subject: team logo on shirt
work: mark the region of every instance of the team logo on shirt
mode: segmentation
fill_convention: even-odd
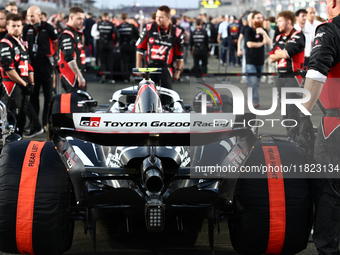
[[[168,48],[167,46],[163,46],[153,45],[152,49],[151,50],[151,59],[161,60],[165,60],[166,54],[166,52]]]
[[[81,49],[82,49],[83,45],[79,42],[78,44],[78,48]]]
[[[15,56],[15,61],[19,61],[20,59],[20,55],[19,54]]]
[[[239,31],[239,27],[235,26],[231,26],[233,27],[230,27],[230,32],[233,33],[238,33]]]
[[[149,42],[151,44],[153,44],[155,41],[156,40],[152,37],[150,37]]]
[[[278,63],[278,68],[286,68],[287,67],[287,63],[286,59],[281,59]]]

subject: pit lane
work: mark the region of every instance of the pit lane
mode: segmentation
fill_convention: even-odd
[[[186,254],[191,255],[211,254],[208,235],[208,223],[205,221],[195,243],[189,246],[190,237],[186,234],[175,231],[171,231],[163,233],[148,233],[144,231],[142,227],[138,228],[138,223],[132,233],[126,234],[122,226],[113,225],[114,220],[106,219],[97,222],[97,242],[96,254],[144,254],[177,255]],[[93,74],[88,74],[86,77],[88,81],[88,91],[99,104],[109,104],[109,100],[114,91],[129,86],[118,80],[115,84],[99,84],[99,78],[95,78]],[[76,222],[76,226],[74,235],[72,248],[66,254],[75,254],[92,255],[94,251],[93,243],[90,234],[84,235],[83,222]],[[215,227],[215,255],[230,254],[238,254],[233,249],[230,241],[227,220],[223,220],[220,225],[220,234]],[[190,80],[183,76],[183,81],[174,83],[172,88],[179,93],[185,104],[192,104],[192,100],[189,89]],[[269,109],[271,105],[271,89],[274,84],[261,83],[259,89],[261,109]],[[286,132],[285,128],[280,126],[273,128],[269,126],[265,126],[260,129],[260,133],[266,133],[285,136]],[[246,95],[246,84],[240,83],[240,77],[231,77],[229,82],[239,87]],[[312,119],[315,126],[319,124],[321,116],[321,112],[318,107],[314,107]],[[309,243],[307,249],[299,253],[301,255],[314,255],[318,254],[313,244]],[[206,78],[205,83],[212,85],[216,83],[223,83],[222,78]],[[209,70],[217,70],[217,60],[210,58]],[[270,118],[281,119],[279,106]],[[33,138],[36,140],[46,140],[46,133]],[[230,68],[229,71],[237,72],[241,72],[241,68]],[[188,66],[192,63],[189,57]],[[0,252],[1,255],[7,254]],[[190,82],[196,82],[194,79]]]

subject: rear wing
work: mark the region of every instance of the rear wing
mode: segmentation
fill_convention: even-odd
[[[71,114],[53,114],[53,124],[57,131],[60,137],[70,136],[97,144],[108,146],[195,146],[207,144],[237,136],[243,137],[256,132],[247,125],[248,121],[255,115],[245,115],[245,119],[240,121],[246,125],[236,127],[235,124],[240,123],[232,113],[212,113],[204,115],[197,113],[94,113],[73,113]]]
[[[53,124],[57,131],[52,140],[60,156],[68,170],[74,187],[76,199],[78,204],[82,204],[87,198],[87,184],[83,177],[86,175],[85,167],[82,161],[65,137],[70,136],[97,144],[109,146],[196,146],[208,144],[221,141],[236,136],[240,137],[239,142],[230,151],[231,156],[226,159],[226,164],[233,164],[234,161],[239,159],[238,155],[242,152],[245,156],[242,161],[242,165],[250,153],[257,139],[257,128],[246,127],[239,124],[241,123],[246,124],[252,119],[256,119],[253,114],[246,114],[242,119],[244,120],[236,119],[235,115],[228,113],[212,113],[207,115],[186,113],[110,113],[74,113],[72,114],[53,114]],[[223,191],[223,194],[231,194],[228,189]],[[128,176],[122,175],[114,178],[128,178]]]

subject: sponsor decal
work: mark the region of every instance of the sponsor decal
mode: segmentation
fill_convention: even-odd
[[[101,117],[82,117],[80,122],[80,126],[97,127],[99,127],[100,123]]]
[[[150,36],[149,43],[152,44],[155,42],[155,38],[151,37]]]
[[[73,150],[72,150],[70,146],[65,153],[64,155],[66,158],[66,162],[69,169],[72,169],[76,164],[76,159],[77,161],[76,155]]]
[[[317,33],[315,37],[315,38],[319,38],[320,36],[320,38],[324,36],[323,35],[326,33],[324,32],[320,32],[322,33]]]
[[[103,121],[104,125],[104,127],[147,127],[147,122],[122,122],[108,121],[104,120],[106,121]]]
[[[20,55],[19,54],[15,56],[15,61],[17,61],[17,63],[20,59]]]
[[[126,128],[131,127],[190,127],[191,123],[187,121],[188,122],[182,122],[178,121],[178,122],[154,120],[155,121],[147,122],[123,122],[107,121],[103,121],[104,125],[104,127],[122,127]],[[229,125],[229,121],[225,119],[214,119],[213,122],[195,121],[193,122],[192,126],[197,127],[226,127]]]
[[[229,123],[229,121],[225,119],[214,119],[213,121],[213,125],[214,127],[218,126],[227,127]]]
[[[179,37],[182,32],[180,29],[176,28],[176,37]]]

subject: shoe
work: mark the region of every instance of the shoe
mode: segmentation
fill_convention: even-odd
[[[41,129],[37,131],[38,130],[33,131],[31,130],[30,132],[23,135],[23,138],[32,138],[43,133],[44,133],[44,129],[42,127]]]
[[[266,77],[265,76],[261,76],[260,82],[263,83],[266,81]]]
[[[44,126],[43,128],[45,133],[47,133],[47,126]]]
[[[245,76],[242,76],[240,83],[247,83],[247,80]]]
[[[272,77],[269,77],[267,82],[269,83],[267,84],[271,84],[275,82],[274,81]]]
[[[260,107],[260,104],[258,103],[254,103],[253,106],[256,110],[257,109]]]
[[[100,82],[101,84],[105,83],[106,79],[105,81],[105,78],[101,78]]]
[[[110,84],[114,84],[115,82],[115,80],[111,79],[113,80],[110,80],[106,81]]]
[[[24,133],[26,133],[30,132],[31,128],[31,126],[29,125],[24,129]]]

